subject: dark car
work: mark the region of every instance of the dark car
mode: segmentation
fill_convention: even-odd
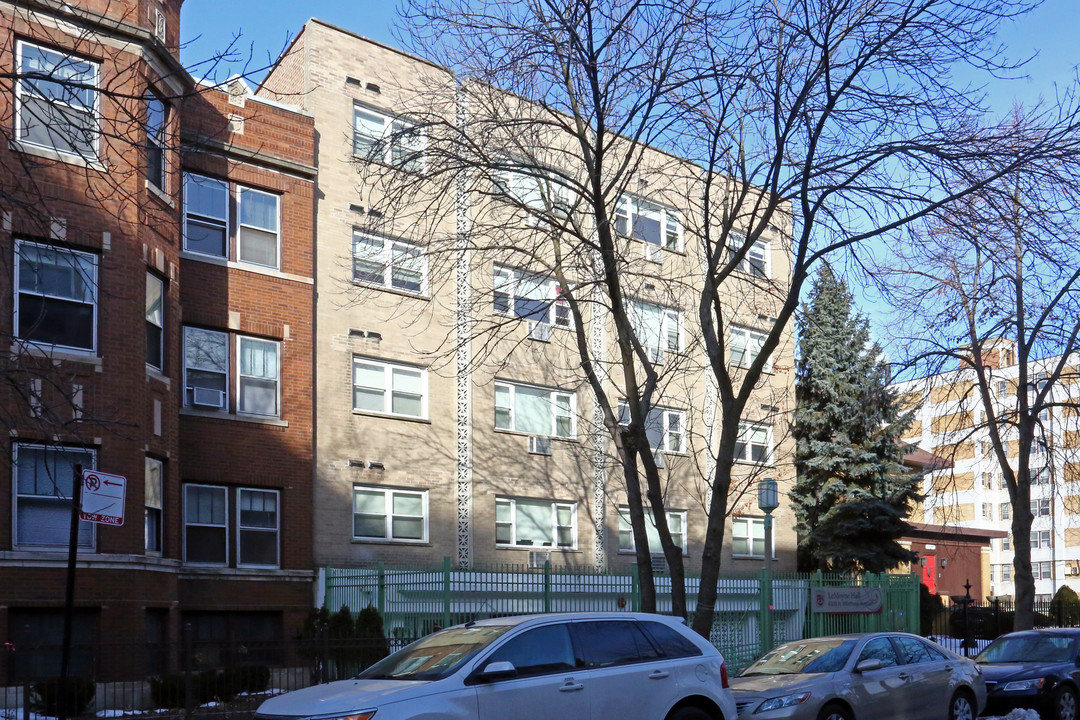
[[[1080,685],[1080,629],[1039,629],[1011,633],[998,638],[985,648],[975,659],[982,669],[987,691],[987,706],[985,713],[989,715],[1004,715],[1014,708],[1035,709],[1045,720],[1078,720],[1078,689]]]

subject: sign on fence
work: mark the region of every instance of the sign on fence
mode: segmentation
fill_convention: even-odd
[[[84,471],[80,520],[117,526],[123,525],[126,483],[125,477],[91,470]]]
[[[873,614],[880,613],[882,609],[882,590],[878,588],[850,587],[813,587],[812,592],[812,599],[811,606],[812,612],[834,614]]]

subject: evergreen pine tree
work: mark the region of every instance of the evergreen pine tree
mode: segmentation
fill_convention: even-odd
[[[888,389],[889,375],[879,346],[870,342],[868,319],[853,311],[853,298],[844,281],[826,266],[821,269],[798,321],[800,358],[797,366],[795,423],[797,481],[791,492],[799,537],[798,554],[800,569],[845,572],[882,572],[916,557],[897,542],[910,528],[905,519],[910,506],[920,501],[919,478],[901,464],[905,448],[901,438],[911,419],[901,411],[895,394]]]

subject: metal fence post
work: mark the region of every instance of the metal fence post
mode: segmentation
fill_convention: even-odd
[[[641,609],[641,596],[639,576],[637,562],[631,565],[631,592],[632,610],[639,613]]]
[[[759,649],[758,656],[762,655],[772,648],[771,627],[771,610],[769,606],[769,592],[766,587],[771,581],[769,570],[763,568],[758,572],[759,582],[759,591],[758,595],[759,605],[758,625],[759,633]]]
[[[449,627],[451,623],[451,560],[449,556],[445,556],[443,566],[443,628]]]
[[[551,561],[547,560],[544,564],[543,573],[543,608],[545,613],[550,613],[552,606],[552,594]]]
[[[184,676],[184,691],[185,695],[184,706],[184,716],[185,720],[190,720],[192,714],[194,710],[194,685],[192,671],[193,654],[192,649],[192,623],[184,623],[183,636]]]
[[[824,617],[823,613],[813,611],[813,605],[814,601],[813,592],[813,588],[818,587],[823,587],[824,581],[824,577],[822,571],[818,570],[812,574],[809,587],[810,597],[809,608],[811,633],[809,637],[817,637],[825,634],[824,621]]]
[[[384,563],[379,561],[377,567],[377,578],[376,601],[376,606],[380,616],[385,620],[386,584],[386,572]]]

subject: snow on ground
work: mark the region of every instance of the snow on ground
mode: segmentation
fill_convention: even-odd
[[[24,716],[22,708],[0,708],[0,719],[5,720],[23,720]],[[42,715],[38,713],[31,712],[29,715],[29,720],[58,720],[49,716]]]
[[[997,717],[985,717],[979,719],[981,720],[1041,720],[1037,711],[1029,709],[1014,709],[1005,716]]]
[[[237,693],[237,697],[259,696],[268,695],[274,695],[283,694],[287,692],[286,690],[278,688],[269,688],[265,690],[256,692],[243,692]]]
[[[104,709],[96,712],[96,716],[100,718],[118,718],[126,716],[133,716],[145,714],[155,713],[159,714],[169,712],[167,709],[149,710],[133,710],[111,709]]]

